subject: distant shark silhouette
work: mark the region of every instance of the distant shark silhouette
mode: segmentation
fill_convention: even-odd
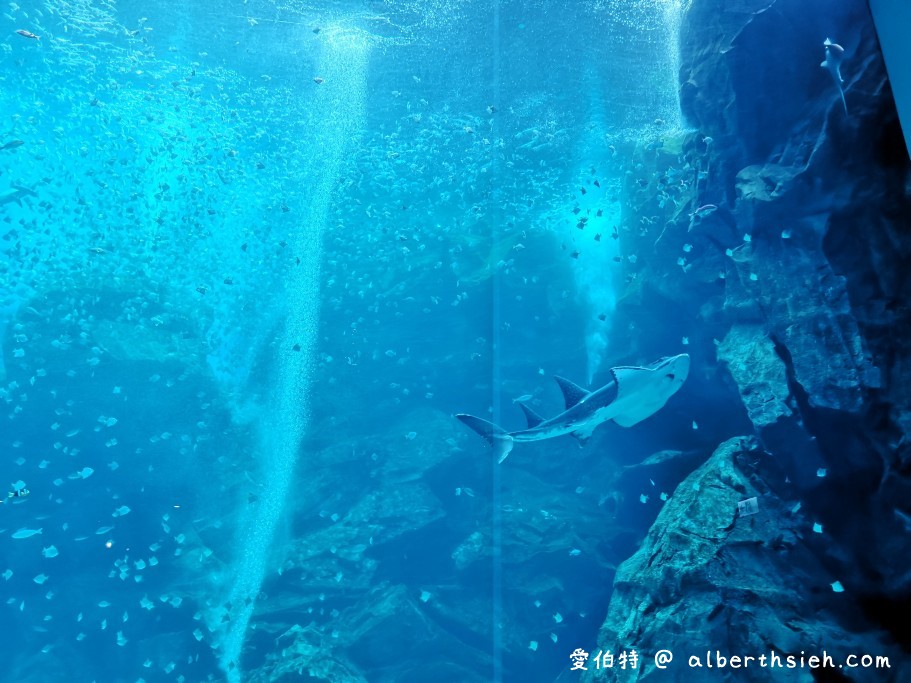
[[[15,202],[22,206],[22,198],[27,196],[34,197],[38,196],[36,192],[24,187],[13,184],[9,190],[0,194],[0,206],[10,203]]]
[[[844,81],[839,70],[844,59],[844,50],[842,46],[832,42],[827,37],[824,42],[825,54],[825,60],[819,65],[829,71],[838,89],[843,105],[845,113],[847,114],[847,108],[845,99],[843,85]]]
[[[668,358],[663,358],[645,367],[616,367],[611,369],[612,381],[599,389],[590,392],[561,377],[554,377],[564,394],[565,410],[552,418],[545,420],[524,404],[519,403],[527,419],[528,429],[512,432],[508,432],[488,421],[466,414],[456,414],[457,418],[475,431],[489,443],[498,457],[498,462],[502,463],[511,451],[515,442],[539,441],[569,434],[578,439],[581,446],[587,442],[596,427],[610,420],[619,426],[630,427],[653,415],[665,405],[669,398],[678,391],[688,376],[690,359],[687,353]]]

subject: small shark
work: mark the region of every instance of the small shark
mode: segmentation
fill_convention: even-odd
[[[600,388],[591,392],[561,377],[554,377],[565,398],[565,410],[556,416],[545,420],[524,404],[519,403],[527,419],[528,427],[524,430],[509,432],[488,421],[466,414],[456,414],[457,418],[475,431],[491,445],[498,457],[498,462],[502,463],[511,451],[515,442],[539,441],[571,433],[584,446],[597,426],[610,420],[619,426],[630,427],[653,415],[665,405],[669,398],[678,391],[688,376],[690,359],[687,353],[668,358],[663,358],[645,367],[616,367],[611,369],[612,381]]]
[[[0,194],[0,206],[10,203],[15,202],[22,206],[22,198],[27,196],[34,197],[38,197],[37,193],[30,189],[16,185],[12,185],[10,189]]]
[[[847,115],[847,109],[843,86],[844,81],[839,70],[844,59],[844,47],[832,42],[827,37],[824,42],[825,54],[825,60],[819,65],[829,71],[838,89],[844,108]]]

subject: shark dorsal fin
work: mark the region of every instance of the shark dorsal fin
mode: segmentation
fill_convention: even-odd
[[[523,403],[519,403],[519,405],[525,415],[527,422],[527,428],[532,429],[544,421],[542,417],[538,415],[535,411],[530,408]]]
[[[565,406],[567,410],[576,405],[589,395],[588,391],[568,380],[555,375],[554,379],[558,384],[564,396]]]

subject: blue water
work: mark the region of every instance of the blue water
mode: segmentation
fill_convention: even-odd
[[[28,490],[0,505],[0,681],[554,681],[565,677],[574,648],[596,649],[617,567],[635,553],[674,489],[726,439],[757,430],[717,352],[726,329],[742,318],[714,298],[737,273],[717,237],[686,233],[697,207],[734,201],[719,174],[741,151],[719,152],[680,108],[681,30],[687,5],[676,0],[517,2],[227,0],[221,3],[38,0],[7,5],[0,21],[0,410],[0,495]],[[513,432],[525,427],[518,401],[549,418],[564,409],[553,374],[594,389],[613,381],[613,366],[649,367],[660,358],[685,353],[692,365],[684,387],[633,428],[602,425],[583,449],[569,436],[517,445],[503,464],[454,414],[473,414]],[[633,467],[660,450],[679,452],[670,469]],[[820,100],[833,94],[813,62]]]

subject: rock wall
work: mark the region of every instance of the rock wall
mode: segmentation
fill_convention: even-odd
[[[839,579],[823,567],[807,537],[807,517],[787,505],[766,486],[761,475],[769,457],[753,437],[736,437],[721,444],[710,459],[679,486],[638,551],[618,569],[610,609],[599,636],[599,649],[618,652],[636,650],[640,657],[637,675],[618,666],[599,670],[591,666],[583,681],[657,680],[675,682],[726,680],[724,672],[706,667],[706,651],[719,652],[726,657],[782,653],[800,655],[826,652],[840,663],[851,653],[870,653],[889,656],[894,669],[876,680],[905,680],[887,677],[907,673],[900,648],[890,642],[888,635],[874,629],[858,635],[845,627],[844,621],[856,612],[848,593],[833,593],[830,584]],[[737,681],[768,681],[783,673],[758,666],[735,672]],[[663,672],[655,669],[654,654],[666,649],[674,653],[674,659]],[[738,502],[753,498],[759,501],[757,513],[747,515],[738,513]],[[808,669],[790,680],[814,681]],[[701,657],[703,669],[690,666],[689,657]]]
[[[642,254],[617,312],[631,330],[656,329],[647,311],[674,309],[695,357],[705,362],[701,381],[717,387],[713,404],[703,410],[732,415],[731,398],[745,410],[759,441],[749,449],[764,463],[749,486],[744,469],[718,484],[725,494],[705,482],[724,461],[734,470],[743,453],[727,441],[704,468],[683,483],[657,521],[641,551],[619,569],[601,645],[619,638],[658,646],[659,635],[685,642],[709,620],[705,642],[733,646],[780,642],[779,635],[789,631],[788,646],[809,646],[830,635],[845,640],[873,637],[881,648],[911,647],[911,637],[886,607],[911,605],[911,500],[908,381],[911,315],[908,305],[911,244],[911,171],[869,10],[862,0],[837,3],[790,0],[692,0],[681,33],[681,106],[695,132],[685,138],[676,157],[640,150],[638,161],[653,175],[629,179],[625,251]],[[759,494],[763,509],[781,529],[737,540],[741,520],[731,519],[734,497]],[[821,65],[826,37],[843,45],[846,113],[832,77]],[[832,610],[831,621],[801,618],[801,628],[781,628],[814,605]],[[764,571],[732,572],[727,553],[742,553]],[[709,489],[720,508],[691,499],[694,483]],[[805,518],[776,514],[800,502]],[[846,592],[835,596],[826,584],[837,575]],[[658,227],[643,226],[641,217],[654,213]],[[756,591],[767,593],[756,612]],[[823,534],[812,534],[812,522],[822,524]],[[716,530],[734,524],[719,540]]]

